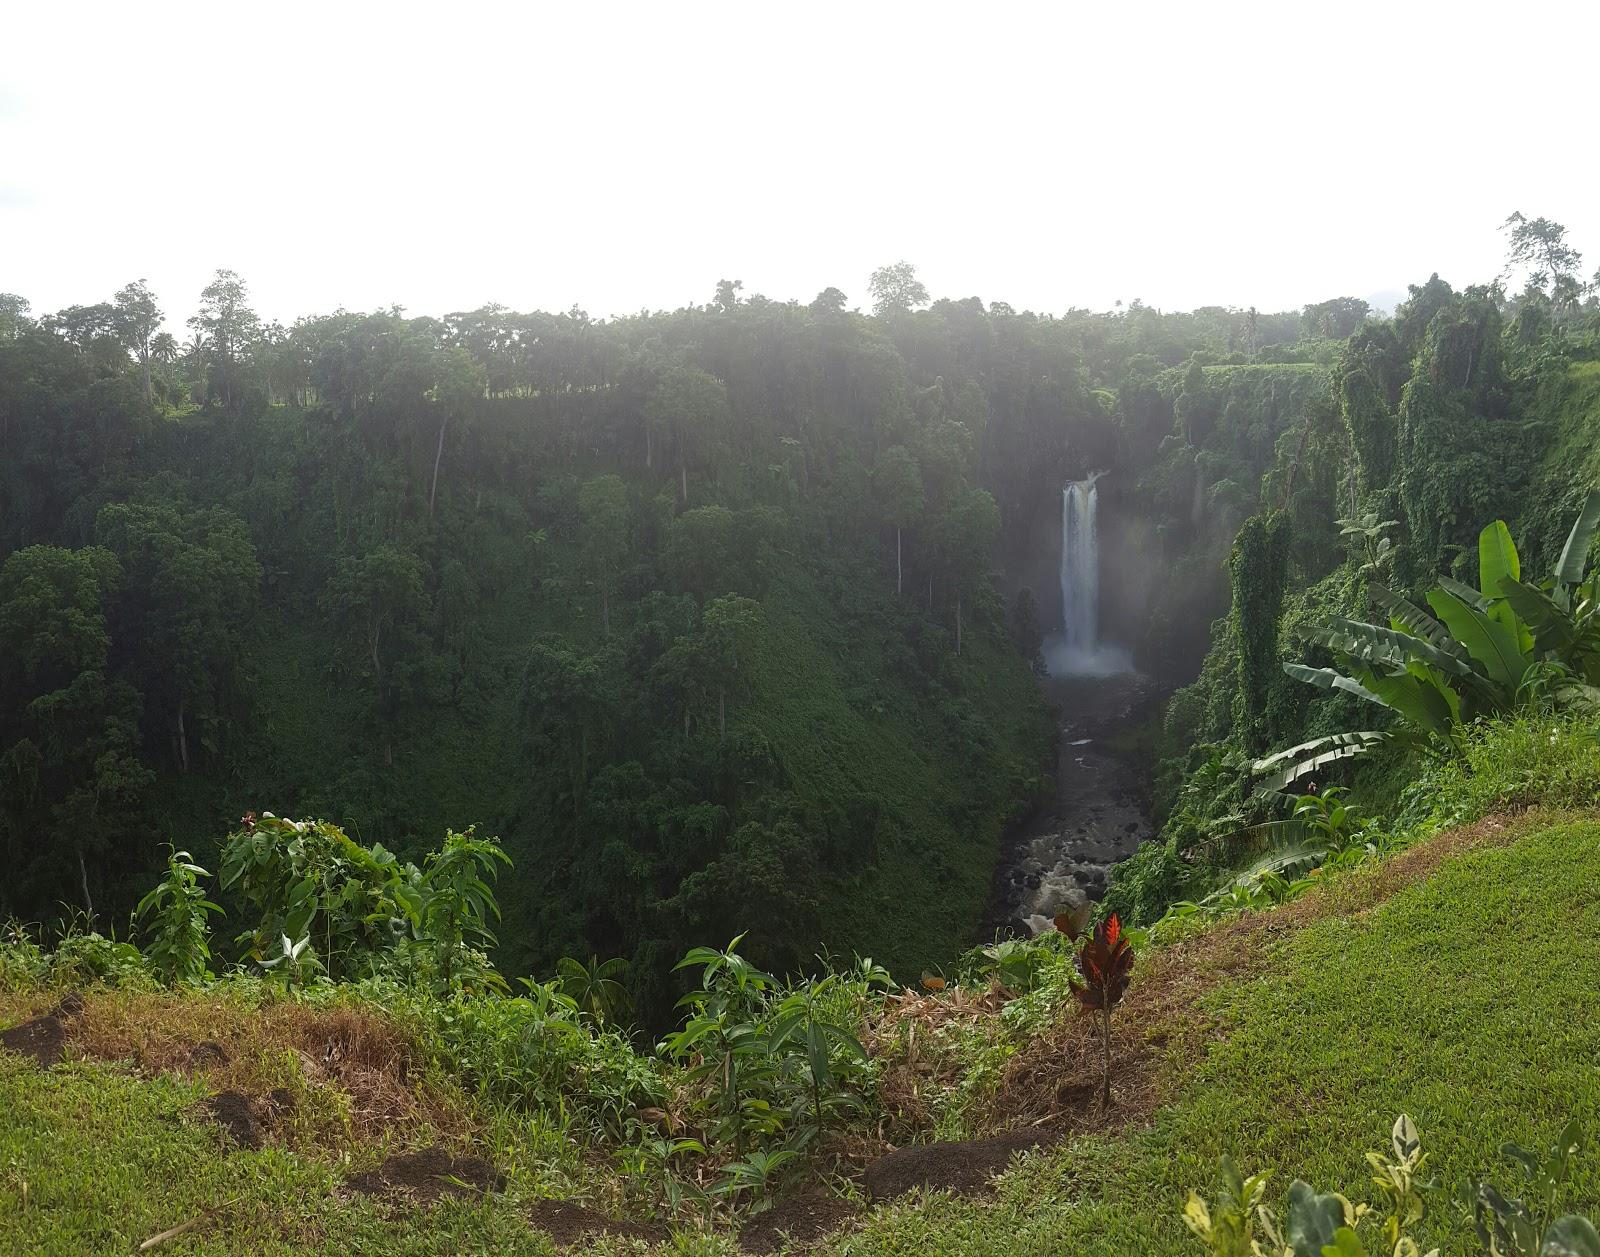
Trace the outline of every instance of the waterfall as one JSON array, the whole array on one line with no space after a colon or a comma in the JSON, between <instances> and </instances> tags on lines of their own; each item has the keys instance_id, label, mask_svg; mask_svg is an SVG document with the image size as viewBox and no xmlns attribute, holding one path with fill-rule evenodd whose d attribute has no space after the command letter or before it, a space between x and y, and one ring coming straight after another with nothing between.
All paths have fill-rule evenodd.
<instances>
[{"instance_id":1,"label":"waterfall","mask_svg":"<svg viewBox=\"0 0 1600 1257\"><path fill-rule=\"evenodd\" d=\"M1097 480L1106 473L1096 470L1085 479L1067 484L1062 492L1060 580L1063 632L1045 642L1045 656L1052 675L1110 675L1132 671L1132 658L1125 648L1101 643L1099 629L1100 560L1097 517L1098 501Z\"/></svg>"},{"instance_id":2,"label":"waterfall","mask_svg":"<svg viewBox=\"0 0 1600 1257\"><path fill-rule=\"evenodd\" d=\"M1095 483L1102 473L1096 472L1084 480L1070 483L1063 490L1062 525L1062 550L1060 572L1064 642L1070 650L1091 656L1098 646L1099 584L1099 558L1096 520L1098 491Z\"/></svg>"}]
</instances>

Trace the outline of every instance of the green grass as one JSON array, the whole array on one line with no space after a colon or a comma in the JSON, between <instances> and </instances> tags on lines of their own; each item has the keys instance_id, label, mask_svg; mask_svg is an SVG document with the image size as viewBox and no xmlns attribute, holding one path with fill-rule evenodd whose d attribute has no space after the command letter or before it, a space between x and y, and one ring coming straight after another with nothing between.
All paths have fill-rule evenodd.
<instances>
[{"instance_id":1,"label":"green grass","mask_svg":"<svg viewBox=\"0 0 1600 1257\"><path fill-rule=\"evenodd\" d=\"M1434 1174L1450 1185L1486 1171L1514 1185L1494 1151L1505 1140L1544 1146L1570 1116L1600 1143L1600 1020L1593 1017L1600 949L1600 821L1588 819L1537 827L1508 847L1473 851L1367 913L1322 920L1277 945L1267 977L1218 990L1210 1001L1224 1032L1151 1128L1124 1138L1081 1140L1059 1155L1039 1157L1009 1176L993 1202L968 1202L939 1197L880 1212L862 1234L835 1246L836 1254L958 1254L962 1257L1197 1254L1179 1216L1189 1189L1212 1192L1217 1158L1228 1152L1245 1171L1270 1169L1277 1195L1294 1176L1365 1199L1364 1150L1382 1148L1396 1113L1410 1112L1421 1131ZM1600 1212L1600 1154L1593 1147L1579 1159L1568 1205L1588 1213ZM1458 1227L1427 1231L1445 1254L1466 1254Z\"/></svg>"},{"instance_id":2,"label":"green grass","mask_svg":"<svg viewBox=\"0 0 1600 1257\"><path fill-rule=\"evenodd\" d=\"M537 1165L518 1165L504 1148L496 1161L510 1173L504 1196L446 1199L426 1210L397 1209L337 1190L347 1174L379 1160L381 1146L359 1147L339 1154L268 1147L256 1152L227 1151L219 1133L193 1115L205 1087L170 1075L139 1079L120 1065L74 1063L43 1072L8 1054L0 1056L0 1257L89 1257L134 1253L141 1241L195 1218L201 1224L157 1250L164 1254L262 1254L399 1255L487 1253L551 1257L559 1251L546 1233L531 1228L522 1209L530 1200L552 1193L538 1181ZM728 1250L689 1234L667 1251L711 1256ZM607 1238L587 1250L598 1255L642 1252L640 1244ZM396 1138L417 1137L411 1130L396 1132Z\"/></svg>"}]
</instances>

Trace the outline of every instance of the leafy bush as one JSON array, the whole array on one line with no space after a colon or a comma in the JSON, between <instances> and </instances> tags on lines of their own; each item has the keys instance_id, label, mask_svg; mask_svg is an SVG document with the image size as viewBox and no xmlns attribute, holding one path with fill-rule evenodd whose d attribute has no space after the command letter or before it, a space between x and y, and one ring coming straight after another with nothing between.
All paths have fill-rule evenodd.
<instances>
[{"instance_id":1,"label":"leafy bush","mask_svg":"<svg viewBox=\"0 0 1600 1257\"><path fill-rule=\"evenodd\" d=\"M145 955L154 971L167 982L199 982L210 976L209 916L223 910L209 899L199 884L199 878L210 876L205 869L194 863L188 852L174 852L169 856L167 876L139 902L135 917L148 924L151 936L145 945Z\"/></svg>"}]
</instances>

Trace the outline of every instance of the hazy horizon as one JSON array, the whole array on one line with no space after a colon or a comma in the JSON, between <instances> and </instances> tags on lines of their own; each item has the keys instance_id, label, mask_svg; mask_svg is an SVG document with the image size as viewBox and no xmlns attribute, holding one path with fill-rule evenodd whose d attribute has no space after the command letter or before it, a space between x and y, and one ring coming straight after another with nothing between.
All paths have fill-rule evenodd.
<instances>
[{"instance_id":1,"label":"hazy horizon","mask_svg":"<svg viewBox=\"0 0 1600 1257\"><path fill-rule=\"evenodd\" d=\"M804 26L775 11L702 4L690 14L626 5L557 14L469 4L435 27L370 5L226 12L169 4L150 14L93 4L71 12L16 14L9 63L0 75L0 287L21 294L40 312L106 299L129 279L146 278L179 328L215 268L238 270L266 319L399 305L418 315L481 307L584 309L599 317L706 302L721 277L777 300L807 300L830 285L864 308L870 270L901 258L913 262L933 296L974 296L1048 313L1141 301L1168 310L1215 304L1283 310L1340 295L1390 298L1435 270L1457 286L1492 279L1504 256L1499 224L1512 209L1565 222L1590 274L1600 257L1600 180L1574 160L1560 122L1585 110L1582 76L1551 64L1539 21L1505 30L1434 21L1433 7L1353 6L1336 25L1265 5L1232 5L1226 18L1180 7L1131 15L1004 7L972 27L953 6L806 9ZM1516 190L1475 177L1483 152L1516 153ZM1571 14L1572 21L1600 36L1600 16Z\"/></svg>"}]
</instances>

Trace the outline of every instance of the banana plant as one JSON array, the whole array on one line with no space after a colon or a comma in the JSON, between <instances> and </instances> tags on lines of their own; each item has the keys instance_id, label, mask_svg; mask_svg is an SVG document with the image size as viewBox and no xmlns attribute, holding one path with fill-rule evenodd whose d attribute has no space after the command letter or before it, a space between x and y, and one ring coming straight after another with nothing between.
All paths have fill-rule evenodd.
<instances>
[{"instance_id":1,"label":"banana plant","mask_svg":"<svg viewBox=\"0 0 1600 1257\"><path fill-rule=\"evenodd\" d=\"M1330 764L1364 754L1396 736L1432 749L1459 750L1464 730L1473 719L1549 701L1559 706L1600 705L1600 573L1585 574L1586 557L1600 523L1600 490L1589 494L1550 576L1535 585L1523 581L1519 554L1504 521L1494 521L1479 534L1479 588L1442 576L1426 597L1427 611L1381 583L1368 586L1375 603L1388 614L1388 626L1343 618L1334 620L1315 636L1336 655L1340 669L1284 663L1287 675L1325 690L1346 692L1391 712L1396 727L1336 734L1294 746L1251 764L1263 790L1277 790Z\"/></svg>"}]
</instances>

